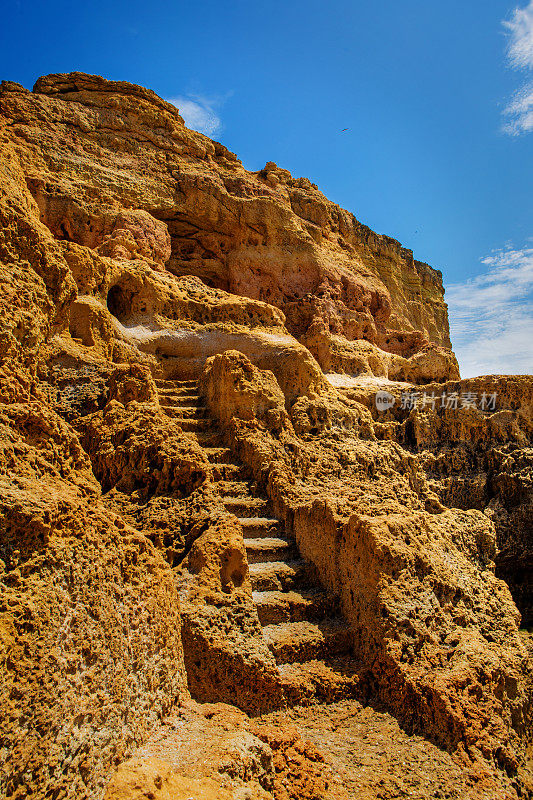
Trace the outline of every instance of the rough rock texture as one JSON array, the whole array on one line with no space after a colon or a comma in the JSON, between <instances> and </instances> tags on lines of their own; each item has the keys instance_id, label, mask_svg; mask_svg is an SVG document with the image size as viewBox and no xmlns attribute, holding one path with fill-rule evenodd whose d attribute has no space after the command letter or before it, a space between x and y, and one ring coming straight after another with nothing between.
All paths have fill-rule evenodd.
<instances>
[{"instance_id":1,"label":"rough rock texture","mask_svg":"<svg viewBox=\"0 0 533 800\"><path fill-rule=\"evenodd\" d=\"M393 798L440 798L444 800L487 800L509 800L516 796L510 779L497 780L483 769L464 769L448 754L420 737L407 735L390 715L351 700L329 706L283 711L253 720L223 704L185 705L162 726L131 759L120 765L107 790L104 800L140 800L150 796L156 800L191 800L227 800L346 800L389 800Z\"/></svg>"},{"instance_id":2,"label":"rough rock texture","mask_svg":"<svg viewBox=\"0 0 533 800\"><path fill-rule=\"evenodd\" d=\"M28 374L10 371L3 378L0 430L1 464L0 468L1 566L2 592L0 614L2 682L1 689L2 792L13 798L64 796L66 785L74 797L102 789L112 766L143 740L152 726L186 694L178 601L170 568L148 539L106 508L88 460L74 431L43 401Z\"/></svg>"},{"instance_id":3,"label":"rough rock texture","mask_svg":"<svg viewBox=\"0 0 533 800\"><path fill-rule=\"evenodd\" d=\"M425 797L514 798L532 796L531 767L532 474L533 388L528 376L461 381L450 345L441 276L388 237L377 235L325 198L315 185L271 164L250 174L227 148L185 127L177 109L140 86L74 73L40 78L31 92L9 81L0 85L0 493L0 794L15 798L270 798ZM256 552L298 551L296 567L277 561L291 587L305 565L343 615L343 646L354 645L347 661L330 670L326 624L285 623L283 643L270 638L253 584ZM497 393L495 408L401 406L406 390L437 399L444 393ZM270 598L268 613L296 614L323 601L295 592ZM294 631L312 632L321 658L299 663L310 640L293 642ZM397 400L389 411L376 410L375 391L386 388ZM243 517L243 507L267 508L276 518ZM287 711L294 698L317 703L323 704ZM276 662L276 647L294 658L282 668ZM246 539L243 525L251 521L262 534ZM278 524L292 540L266 535ZM245 483L251 499L233 496Z\"/></svg>"},{"instance_id":4,"label":"rough rock texture","mask_svg":"<svg viewBox=\"0 0 533 800\"><path fill-rule=\"evenodd\" d=\"M40 78L32 94L12 84L3 84L0 110L10 123L9 136L24 171L28 187L39 208L40 218L59 240L76 243L122 260L145 258L177 275L198 275L207 285L270 303L285 312L289 331L306 344L325 369L332 360L345 371L386 370L435 344L445 367L433 377L443 380L457 366L452 354L441 349L450 347L446 309L443 297L442 276L392 239L377 235L330 201L308 179L297 179L270 162L258 174L245 171L237 157L223 146L185 128L176 108L140 87L76 73ZM354 340L370 342L373 358L361 359ZM417 375L417 364L402 367Z\"/></svg>"},{"instance_id":5,"label":"rough rock texture","mask_svg":"<svg viewBox=\"0 0 533 800\"><path fill-rule=\"evenodd\" d=\"M368 800L392 798L445 798L451 800L482 798L510 798L515 795L510 779L497 780L482 768L463 769L446 753L419 736L408 735L390 715L371 707L345 701L340 703L320 708L312 715L301 709L278 713L270 719L276 727L290 730L316 747L327 765L333 768L334 776L330 785L335 786L335 796L342 798L344 789L347 797Z\"/></svg>"},{"instance_id":6,"label":"rough rock texture","mask_svg":"<svg viewBox=\"0 0 533 800\"><path fill-rule=\"evenodd\" d=\"M255 714L277 707L283 703L280 681L273 658L262 636L252 594L242 532L234 516L226 514L210 525L194 542L183 565L185 569L180 576L181 595L184 620L183 639L189 688L194 697L204 702L224 701Z\"/></svg>"},{"instance_id":7,"label":"rough rock texture","mask_svg":"<svg viewBox=\"0 0 533 800\"><path fill-rule=\"evenodd\" d=\"M346 394L365 403L377 419L375 430L379 437L392 438L417 456L427 475L429 484L445 505L466 509L479 509L493 521L496 533L496 571L509 585L522 616L522 627L531 627L533 616L533 548L531 536L533 529L533 453L531 445L533 430L533 378L525 376L487 376L478 378L425 386L420 399L426 395L427 402L414 409L401 407L401 391L405 392L405 386L386 386L397 399L395 406L385 414L376 413L373 394L368 392L368 387L353 387L346 390ZM459 400L458 408L442 408L442 394L448 397L471 395L470 405ZM488 404L494 396L494 407L491 414L479 408L484 394Z\"/></svg>"},{"instance_id":8,"label":"rough rock texture","mask_svg":"<svg viewBox=\"0 0 533 800\"><path fill-rule=\"evenodd\" d=\"M274 800L294 800L298 799L347 800L348 795L335 779L333 766L327 763L315 746L302 740L297 730L266 721L252 721L243 713L222 704L206 704L200 707L193 703L182 706L179 713L169 718L164 726L155 733L133 759L120 766L105 795L105 800L140 800L151 790L154 800L181 798L199 800Z\"/></svg>"},{"instance_id":9,"label":"rough rock texture","mask_svg":"<svg viewBox=\"0 0 533 800\"><path fill-rule=\"evenodd\" d=\"M261 373L239 353L228 352L209 361L205 373L207 399L258 478L265 481L283 516L291 521L301 552L317 566L325 585L341 594L344 612L354 627L357 654L371 695L377 693L410 729L423 729L435 742L471 761L483 756L514 772L519 764L520 738L528 735L529 700L526 679L528 654L519 633L520 618L507 586L495 577L496 533L489 518L476 509L461 510L443 507L415 457L392 441L378 441L356 417L342 422L342 433L326 432L332 421L323 416L321 434L296 435L273 375Z\"/></svg>"},{"instance_id":10,"label":"rough rock texture","mask_svg":"<svg viewBox=\"0 0 533 800\"><path fill-rule=\"evenodd\" d=\"M140 210L122 212L115 219L113 229L103 240L98 249L101 254L121 260L147 259L153 263L154 269L157 265L163 268L171 253L171 244L168 229L164 222L155 219L148 212Z\"/></svg>"}]
</instances>

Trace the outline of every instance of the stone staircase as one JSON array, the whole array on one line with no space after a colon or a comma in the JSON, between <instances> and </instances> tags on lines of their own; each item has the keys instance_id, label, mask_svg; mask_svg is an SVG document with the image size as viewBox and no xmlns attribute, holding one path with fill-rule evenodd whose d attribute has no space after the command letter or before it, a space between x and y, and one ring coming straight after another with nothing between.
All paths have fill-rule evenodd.
<instances>
[{"instance_id":1,"label":"stone staircase","mask_svg":"<svg viewBox=\"0 0 533 800\"><path fill-rule=\"evenodd\" d=\"M194 433L212 466L213 474L226 509L238 518L242 528L246 548L254 599L266 643L276 659L287 701L292 704L319 701L333 702L357 694L358 686L357 666L351 655L352 634L350 628L340 614L338 597L321 586L313 565L301 558L295 539L287 534L284 524L273 515L269 499L258 493L255 483L247 479L247 471L231 449L226 446L219 428L202 401L196 380L156 380L160 404L170 418L177 420L184 430Z\"/></svg>"}]
</instances>

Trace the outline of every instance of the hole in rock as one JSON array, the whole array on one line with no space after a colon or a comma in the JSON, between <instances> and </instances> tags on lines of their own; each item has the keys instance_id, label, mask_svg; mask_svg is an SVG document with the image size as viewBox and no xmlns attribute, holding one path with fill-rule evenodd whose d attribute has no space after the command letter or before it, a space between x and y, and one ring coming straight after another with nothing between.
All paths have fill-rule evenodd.
<instances>
[{"instance_id":1,"label":"hole in rock","mask_svg":"<svg viewBox=\"0 0 533 800\"><path fill-rule=\"evenodd\" d=\"M63 222L59 225L59 229L56 237L60 240L68 241L70 242L74 240L65 223Z\"/></svg>"},{"instance_id":2,"label":"hole in rock","mask_svg":"<svg viewBox=\"0 0 533 800\"><path fill-rule=\"evenodd\" d=\"M237 570L232 573L231 577L232 583L233 581L234 586L238 587L242 586L244 580L244 576L241 571Z\"/></svg>"},{"instance_id":3,"label":"hole in rock","mask_svg":"<svg viewBox=\"0 0 533 800\"><path fill-rule=\"evenodd\" d=\"M496 566L495 575L506 582L512 595L514 601L521 615L521 628L533 632L533 573L531 557L514 552L511 557L498 555L495 561Z\"/></svg>"},{"instance_id":4,"label":"hole in rock","mask_svg":"<svg viewBox=\"0 0 533 800\"><path fill-rule=\"evenodd\" d=\"M117 284L110 288L107 297L107 305L109 312L121 322L125 321L127 317L131 314L133 296L133 292L126 290L121 286Z\"/></svg>"}]
</instances>

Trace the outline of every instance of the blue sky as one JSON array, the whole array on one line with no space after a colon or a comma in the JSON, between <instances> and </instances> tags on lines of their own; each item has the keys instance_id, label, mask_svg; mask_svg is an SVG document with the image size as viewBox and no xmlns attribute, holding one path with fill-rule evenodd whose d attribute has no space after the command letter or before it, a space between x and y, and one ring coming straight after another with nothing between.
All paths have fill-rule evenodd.
<instances>
[{"instance_id":1,"label":"blue sky","mask_svg":"<svg viewBox=\"0 0 533 800\"><path fill-rule=\"evenodd\" d=\"M396 237L419 258L442 270L448 291L453 338L464 373L533 372L533 1L479 0L436 2L431 0L331 1L270 0L149 4L138 2L75 4L53 0L46 4L14 0L4 9L0 37L0 77L31 86L40 74L78 70L146 85L167 99L175 99L191 126L200 128L235 151L249 169L259 169L270 160L317 183L323 192L376 230Z\"/></svg>"}]
</instances>

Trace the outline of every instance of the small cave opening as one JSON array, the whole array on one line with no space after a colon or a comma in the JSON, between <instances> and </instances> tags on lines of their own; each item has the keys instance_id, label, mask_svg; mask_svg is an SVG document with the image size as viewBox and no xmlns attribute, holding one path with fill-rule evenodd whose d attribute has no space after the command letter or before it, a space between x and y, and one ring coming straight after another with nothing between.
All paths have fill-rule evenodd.
<instances>
[{"instance_id":1,"label":"small cave opening","mask_svg":"<svg viewBox=\"0 0 533 800\"><path fill-rule=\"evenodd\" d=\"M62 241L73 242L75 241L65 222L62 222L59 226L58 230L55 233L57 239Z\"/></svg>"},{"instance_id":2,"label":"small cave opening","mask_svg":"<svg viewBox=\"0 0 533 800\"><path fill-rule=\"evenodd\" d=\"M504 556L497 556L495 562L496 566L495 575L506 583L521 616L520 628L533 634L533 560L530 554L523 553L519 554L515 552L512 558Z\"/></svg>"},{"instance_id":3,"label":"small cave opening","mask_svg":"<svg viewBox=\"0 0 533 800\"><path fill-rule=\"evenodd\" d=\"M107 307L111 314L121 322L124 322L130 315L132 310L133 292L125 289L120 284L116 284L109 289L107 297Z\"/></svg>"}]
</instances>

